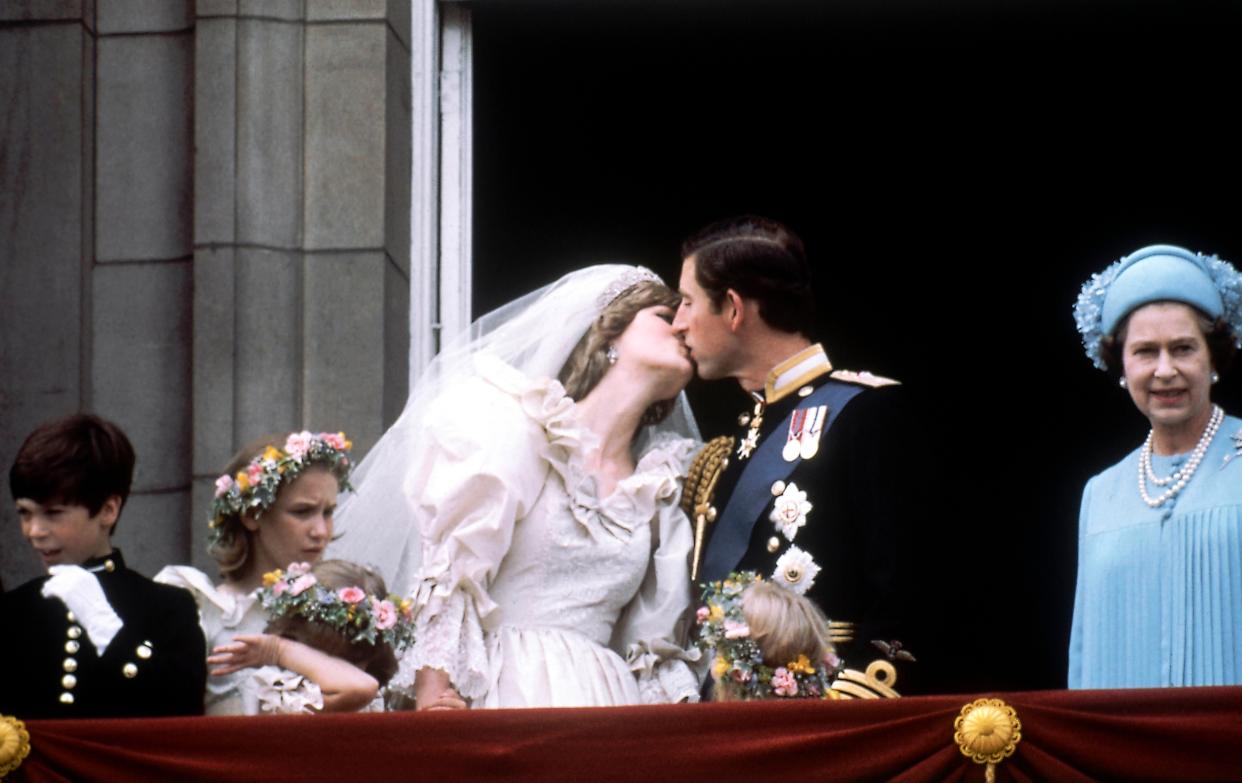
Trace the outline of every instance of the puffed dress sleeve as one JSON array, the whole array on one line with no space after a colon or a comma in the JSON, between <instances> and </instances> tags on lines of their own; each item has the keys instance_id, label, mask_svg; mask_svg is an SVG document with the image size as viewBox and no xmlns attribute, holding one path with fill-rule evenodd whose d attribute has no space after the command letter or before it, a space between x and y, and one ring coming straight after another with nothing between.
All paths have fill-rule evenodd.
<instances>
[{"instance_id":1,"label":"puffed dress sleeve","mask_svg":"<svg viewBox=\"0 0 1242 783\"><path fill-rule=\"evenodd\" d=\"M657 443L640 461L638 471L655 473L654 480L644 483L643 491L651 493L655 511L652 521L652 557L638 592L623 612L615 629L611 646L624 658L637 678L643 703L666 703L698 700L699 682L690 665L700 657L697 649L689 648L691 590L689 559L694 539L690 522L679 506L684 476L699 443L690 439L670 437Z\"/></svg>"},{"instance_id":2,"label":"puffed dress sleeve","mask_svg":"<svg viewBox=\"0 0 1242 783\"><path fill-rule=\"evenodd\" d=\"M541 423L547 401L556 397L534 387L513 369L498 363L488 366L486 374L472 379L433 402L427 413L425 435L408 473L407 496L416 499L415 515L422 539L422 565L414 590L416 642L405 655L394 685L409 687L417 670L426 667L444 670L461 696L472 699L484 695L490 683L483 631L496 606L488 589L510 547L516 522L525 516L538 497L548 473L546 458L549 437Z\"/></svg>"}]
</instances>

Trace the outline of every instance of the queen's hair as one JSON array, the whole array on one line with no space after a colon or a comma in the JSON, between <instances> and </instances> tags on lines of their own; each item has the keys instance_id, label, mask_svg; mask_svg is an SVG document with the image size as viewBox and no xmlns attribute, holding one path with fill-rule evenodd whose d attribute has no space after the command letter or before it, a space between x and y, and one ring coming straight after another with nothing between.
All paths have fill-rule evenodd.
<instances>
[{"instance_id":1,"label":"queen's hair","mask_svg":"<svg viewBox=\"0 0 1242 783\"><path fill-rule=\"evenodd\" d=\"M1187 304L1196 317L1196 321L1205 340L1213 369L1222 374L1230 368L1237 353L1235 337L1228 321L1223 317L1214 319L1193 306ZM1135 311L1141 308L1135 308L1120 321L1114 333L1101 339L1100 344L1100 354L1108 372L1119 375L1124 373L1123 353L1130 319ZM1163 300L1143 304L1157 304L1182 303L1169 300Z\"/></svg>"},{"instance_id":2,"label":"queen's hair","mask_svg":"<svg viewBox=\"0 0 1242 783\"><path fill-rule=\"evenodd\" d=\"M251 563L253 533L243 525L240 514L231 514L220 521L215 537L208 547L208 554L216 561L222 577L227 581L240 580ZM244 469L270 445L278 447L285 443L290 433L273 433L255 439L234 454L224 471L225 475L233 476ZM281 491L285 488L282 482Z\"/></svg>"},{"instance_id":3,"label":"queen's hair","mask_svg":"<svg viewBox=\"0 0 1242 783\"><path fill-rule=\"evenodd\" d=\"M628 288L607 305L579 341L564 364L558 376L569 397L576 401L581 400L595 387L611 365L607 357L608 348L627 328L639 311L652 306L664 306L675 308L679 303L679 295L661 283L654 281L643 281ZM646 426L659 423L672 411L674 399L655 402L645 411L641 423Z\"/></svg>"},{"instance_id":4,"label":"queen's hair","mask_svg":"<svg viewBox=\"0 0 1242 783\"><path fill-rule=\"evenodd\" d=\"M742 613L750 632L750 637L758 646L766 664L774 668L780 667L796 660L799 655L806 655L814 666L823 666L825 657L834 651L829 635L829 622L814 602L777 584L769 582L754 582L742 593ZM747 700L747 694L722 678L715 683L714 692L716 699L722 701Z\"/></svg>"},{"instance_id":5,"label":"queen's hair","mask_svg":"<svg viewBox=\"0 0 1242 783\"><path fill-rule=\"evenodd\" d=\"M367 672L383 687L398 670L397 658L391 646L379 639L373 644L365 642L353 642L342 632L327 625L311 621L299 616L282 616L271 619L264 632L296 641L348 662ZM358 587L368 594L382 598L388 594L383 578L369 568L344 560L323 560L312 566L310 571L320 585L334 591L347 587Z\"/></svg>"},{"instance_id":6,"label":"queen's hair","mask_svg":"<svg viewBox=\"0 0 1242 783\"><path fill-rule=\"evenodd\" d=\"M136 454L126 434L115 423L94 415L80 413L61 417L42 424L27 437L19 449L9 472L10 488L14 500L26 498L41 504L53 502L84 506L92 516L98 513L109 497L118 496L123 507L130 491Z\"/></svg>"}]
</instances>

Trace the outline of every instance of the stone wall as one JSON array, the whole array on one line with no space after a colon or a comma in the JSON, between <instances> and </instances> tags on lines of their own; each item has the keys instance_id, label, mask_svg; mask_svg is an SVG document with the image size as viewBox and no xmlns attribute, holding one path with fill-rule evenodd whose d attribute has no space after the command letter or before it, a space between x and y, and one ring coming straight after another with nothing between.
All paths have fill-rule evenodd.
<instances>
[{"instance_id":1,"label":"stone wall","mask_svg":"<svg viewBox=\"0 0 1242 783\"><path fill-rule=\"evenodd\" d=\"M235 449L263 433L300 428L347 430L362 455L401 409L407 388L409 331L410 99L410 6L405 0L48 0L0 3L0 462L5 472L0 517L0 577L11 586L41 571L19 534L7 486L7 469L25 433L45 419L77 410L93 411L119 422L139 452L134 489L115 538L133 565L147 574L172 561L208 568L203 546L211 482Z\"/></svg>"}]
</instances>

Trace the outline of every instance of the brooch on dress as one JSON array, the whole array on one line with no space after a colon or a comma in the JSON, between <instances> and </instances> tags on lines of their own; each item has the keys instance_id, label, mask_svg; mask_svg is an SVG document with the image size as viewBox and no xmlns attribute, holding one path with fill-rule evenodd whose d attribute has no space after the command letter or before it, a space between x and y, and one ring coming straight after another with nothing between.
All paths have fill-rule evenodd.
<instances>
[{"instance_id":1,"label":"brooch on dress","mask_svg":"<svg viewBox=\"0 0 1242 783\"><path fill-rule=\"evenodd\" d=\"M1230 462L1234 458L1242 455L1242 428L1241 428L1233 434L1232 438L1234 451L1225 455L1222 462L1222 468Z\"/></svg>"}]
</instances>

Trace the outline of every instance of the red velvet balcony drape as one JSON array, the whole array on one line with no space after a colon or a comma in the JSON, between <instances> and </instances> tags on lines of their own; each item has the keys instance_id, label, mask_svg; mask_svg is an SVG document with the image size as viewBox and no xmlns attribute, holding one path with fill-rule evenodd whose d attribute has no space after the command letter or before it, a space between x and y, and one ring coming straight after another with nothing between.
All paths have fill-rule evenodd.
<instances>
[{"instance_id":1,"label":"red velvet balcony drape","mask_svg":"<svg viewBox=\"0 0 1242 783\"><path fill-rule=\"evenodd\" d=\"M876 781L983 781L984 769L961 754L953 740L953 720L975 696L936 696L885 701L718 704L575 710L510 710L455 713L89 721L27 721L33 750L14 778L33 782L142 780L227 781L457 780L570 781ZM1242 687L1151 690L1012 693L998 695L1017 711L1023 734L1015 754L998 767L998 781L1242 781Z\"/></svg>"}]
</instances>

